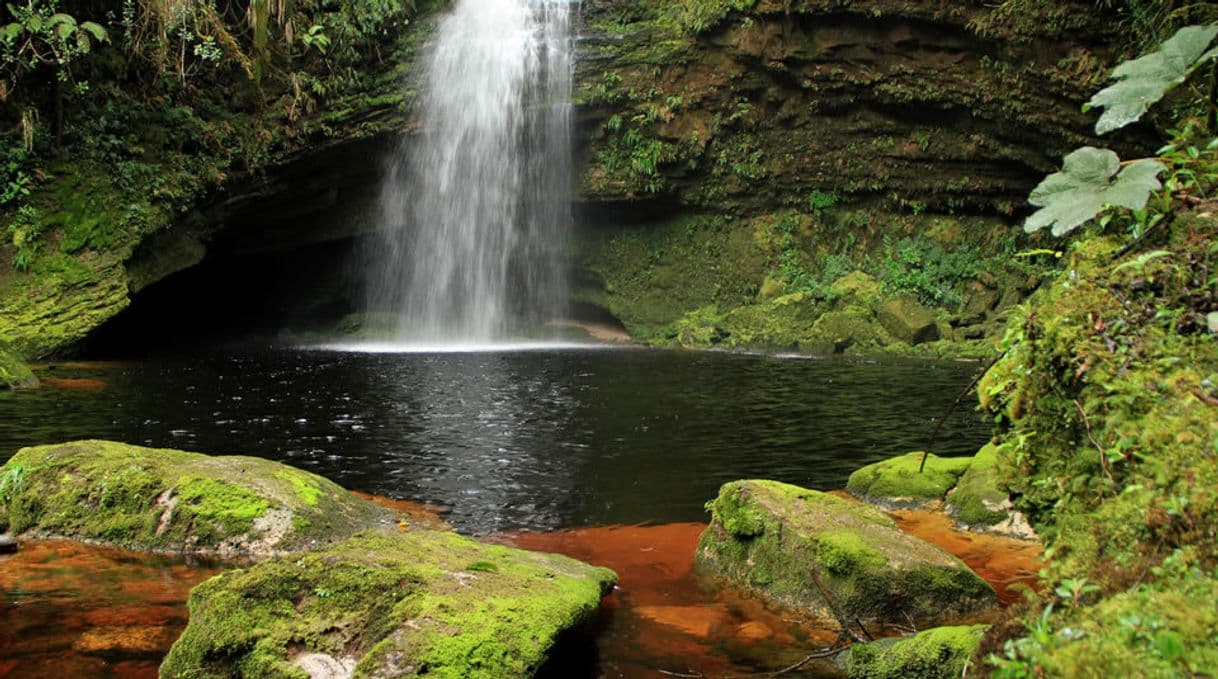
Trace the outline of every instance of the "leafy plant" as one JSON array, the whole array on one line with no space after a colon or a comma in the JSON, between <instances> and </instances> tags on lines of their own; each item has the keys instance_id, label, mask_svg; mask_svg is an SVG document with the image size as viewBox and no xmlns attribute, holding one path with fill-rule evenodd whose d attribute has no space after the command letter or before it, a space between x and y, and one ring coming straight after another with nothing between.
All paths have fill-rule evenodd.
<instances>
[{"instance_id":1,"label":"leafy plant","mask_svg":"<svg viewBox=\"0 0 1218 679\"><path fill-rule=\"evenodd\" d=\"M1204 26L1190 26L1181 29L1156 50L1139 58L1122 63L1109 76L1118 82L1096 93L1083 109L1100 108L1106 109L1095 125L1096 133L1103 135L1137 121L1172 88L1184 82L1192 72L1204 63L1218 57L1218 48L1205 51L1218 33L1218 24Z\"/></svg>"},{"instance_id":2,"label":"leafy plant","mask_svg":"<svg viewBox=\"0 0 1218 679\"><path fill-rule=\"evenodd\" d=\"M1114 151L1085 146L1065 156L1062 171L1050 175L1033 190L1028 202L1040 208L1025 221L1025 230L1031 233L1048 227L1056 237L1069 233L1110 206L1143 211L1151 193L1163 188L1158 176L1168 170L1161 157L1122 162ZM1136 59L1122 63L1110 75L1119 82L1095 94L1086 107L1106 109L1096 126L1097 133L1104 134L1139 120L1153 104L1161 99L1168 90L1184 82L1192 72L1206 62L1218 59L1218 48L1206 51L1218 33L1218 24L1182 28L1155 51Z\"/></svg>"},{"instance_id":3,"label":"leafy plant","mask_svg":"<svg viewBox=\"0 0 1218 679\"><path fill-rule=\"evenodd\" d=\"M0 70L4 77L3 86L0 90L0 100L5 99L24 75L44 65L54 67L58 81L72 81L71 66L78 58L91 52L95 43L109 42L109 36L101 25L91 21L79 21L71 15L59 12L57 0L28 0L23 4L9 4L7 8L13 20L0 27Z\"/></svg>"},{"instance_id":4,"label":"leafy plant","mask_svg":"<svg viewBox=\"0 0 1218 679\"><path fill-rule=\"evenodd\" d=\"M1163 188L1157 176L1167 168L1155 159L1138 160L1123 167L1117 154L1109 150L1083 146L1065 157L1062 171L1049 176L1036 187L1029 198L1029 202L1041 208L1027 219L1024 227L1030 232L1050 227L1055 237L1068 233L1095 216L1108 204L1139 211L1145 206L1151 192Z\"/></svg>"}]
</instances>

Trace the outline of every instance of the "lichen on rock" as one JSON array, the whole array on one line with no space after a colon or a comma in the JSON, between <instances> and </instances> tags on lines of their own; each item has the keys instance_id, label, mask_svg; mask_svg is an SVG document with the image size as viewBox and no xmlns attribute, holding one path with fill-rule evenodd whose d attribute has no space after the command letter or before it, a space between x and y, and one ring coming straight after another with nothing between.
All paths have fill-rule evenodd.
<instances>
[{"instance_id":1,"label":"lichen on rock","mask_svg":"<svg viewBox=\"0 0 1218 679\"><path fill-rule=\"evenodd\" d=\"M972 462L972 458L944 458L921 452L912 452L895 457L860 468L849 476L847 491L861 499L890 508L925 507L939 503L955 485ZM925 468L921 464L925 454Z\"/></svg>"},{"instance_id":2,"label":"lichen on rock","mask_svg":"<svg viewBox=\"0 0 1218 679\"><path fill-rule=\"evenodd\" d=\"M94 541L133 549L258 557L275 553L320 548L368 528L392 525L392 511L361 499L322 477L274 462L251 457L211 456L174 450L145 448L106 441L82 441L22 449L0 468L0 477L12 478L0 500L0 526L13 532Z\"/></svg>"},{"instance_id":3,"label":"lichen on rock","mask_svg":"<svg viewBox=\"0 0 1218 679\"><path fill-rule=\"evenodd\" d=\"M542 665L558 635L588 619L617 578L612 572L564 557L484 544L453 533L423 530L404 534L360 534L323 552L269 559L247 569L223 573L195 588L190 599L190 623L161 666L161 677L309 677L306 667L325 666L351 668L355 677L528 677Z\"/></svg>"},{"instance_id":4,"label":"lichen on rock","mask_svg":"<svg viewBox=\"0 0 1218 679\"><path fill-rule=\"evenodd\" d=\"M898 621L908 619L939 622L984 610L996 603L993 589L953 556L932 545L901 532L890 518L869 505L773 481L750 480L727 483L708 507L713 517L698 546L697 561L702 567L759 593L763 596L824 621Z\"/></svg>"}]
</instances>

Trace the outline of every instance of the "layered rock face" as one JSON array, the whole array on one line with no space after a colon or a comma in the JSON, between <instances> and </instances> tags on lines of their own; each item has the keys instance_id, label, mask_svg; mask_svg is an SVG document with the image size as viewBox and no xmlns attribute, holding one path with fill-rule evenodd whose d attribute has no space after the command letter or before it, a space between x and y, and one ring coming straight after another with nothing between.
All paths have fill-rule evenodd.
<instances>
[{"instance_id":1,"label":"layered rock face","mask_svg":"<svg viewBox=\"0 0 1218 679\"><path fill-rule=\"evenodd\" d=\"M1079 111L1082 94L1106 74L1114 23L1086 2L1031 9L1020 4L775 1L673 3L633 1L588 4L577 99L586 147L581 197L586 228L578 261L583 284L576 298L614 313L639 340L695 346L767 346L816 351L888 351L961 354L963 343L997 335L1007 309L1037 286L1040 267L1012 256L1026 246L1015 223L1029 190L1066 152L1091 140L1087 117ZM860 273L879 283L863 300L848 300L834 289ZM1118 143L1142 144L1133 133Z\"/></svg>"}]
</instances>

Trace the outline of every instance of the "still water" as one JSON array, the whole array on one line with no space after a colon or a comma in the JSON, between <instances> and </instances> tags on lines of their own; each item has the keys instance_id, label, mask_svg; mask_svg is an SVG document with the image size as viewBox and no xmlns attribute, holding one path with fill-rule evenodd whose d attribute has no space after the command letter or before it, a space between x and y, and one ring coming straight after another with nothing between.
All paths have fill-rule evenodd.
<instances>
[{"instance_id":1,"label":"still water","mask_svg":"<svg viewBox=\"0 0 1218 679\"><path fill-rule=\"evenodd\" d=\"M92 437L217 454L246 454L278 460L319 473L350 489L438 505L458 531L479 535L525 530L540 531L595 525L705 521L703 506L724 482L742 478L771 478L817 489L841 488L852 470L884 457L924 447L933 425L978 368L977 364L918 360L819 359L635 349L564 349L459 353L378 353L323 350L263 350L115 363L57 364L42 369L43 389L0 393L0 462L25 446ZM971 454L986 440L989 428L966 405L944 426L934 450L939 455Z\"/></svg>"}]
</instances>

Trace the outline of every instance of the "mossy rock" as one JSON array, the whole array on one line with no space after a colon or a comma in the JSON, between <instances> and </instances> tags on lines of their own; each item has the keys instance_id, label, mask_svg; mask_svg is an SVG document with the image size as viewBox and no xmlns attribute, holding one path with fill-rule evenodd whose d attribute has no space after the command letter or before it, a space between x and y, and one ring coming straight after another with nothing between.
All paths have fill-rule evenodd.
<instances>
[{"instance_id":1,"label":"mossy rock","mask_svg":"<svg viewBox=\"0 0 1218 679\"><path fill-rule=\"evenodd\" d=\"M22 389L38 386L39 382L37 378L24 362L0 349L0 389Z\"/></svg>"},{"instance_id":2,"label":"mossy rock","mask_svg":"<svg viewBox=\"0 0 1218 679\"><path fill-rule=\"evenodd\" d=\"M324 552L270 559L248 569L225 572L198 586L191 592L189 624L161 666L161 677L309 677L310 663L342 667L348 677L528 677L540 667L560 633L588 619L617 578L613 572L560 556L489 545L449 532L419 531L405 534L360 534Z\"/></svg>"},{"instance_id":3,"label":"mossy rock","mask_svg":"<svg viewBox=\"0 0 1218 679\"><path fill-rule=\"evenodd\" d=\"M877 349L891 344L893 339L874 319L870 311L861 307L849 306L842 310L825 312L813 324L809 338L803 343L810 348L840 353L850 349L870 348Z\"/></svg>"},{"instance_id":4,"label":"mossy rock","mask_svg":"<svg viewBox=\"0 0 1218 679\"><path fill-rule=\"evenodd\" d=\"M955 488L948 493L945 510L966 528L991 532L1027 539L1035 539L1035 534L1025 517L1015 509L1006 491L1000 487L998 459L998 446L988 443L972 459L966 471L961 475Z\"/></svg>"},{"instance_id":5,"label":"mossy rock","mask_svg":"<svg viewBox=\"0 0 1218 679\"><path fill-rule=\"evenodd\" d=\"M840 306L856 305L873 309L877 304L882 290L882 285L871 276L861 271L854 271L837 279L830 287L830 293L837 299Z\"/></svg>"},{"instance_id":6,"label":"mossy rock","mask_svg":"<svg viewBox=\"0 0 1218 679\"><path fill-rule=\"evenodd\" d=\"M839 661L850 679L955 679L964 676L968 661L977 649L986 630L986 625L936 627L909 637L884 639L870 643L853 645L839 657Z\"/></svg>"},{"instance_id":7,"label":"mossy rock","mask_svg":"<svg viewBox=\"0 0 1218 679\"><path fill-rule=\"evenodd\" d=\"M823 621L857 620L876 622L907 620L906 616L921 622L943 622L996 605L995 592L960 560L933 545L901 532L890 518L872 506L774 481L750 480L725 484L716 499L707 505L713 518L700 540L696 560L703 567L771 599Z\"/></svg>"},{"instance_id":8,"label":"mossy rock","mask_svg":"<svg viewBox=\"0 0 1218 679\"><path fill-rule=\"evenodd\" d=\"M895 338L907 344L914 345L934 341L940 338L936 313L923 305L912 296L904 295L885 302L878 307L876 317L881 326Z\"/></svg>"},{"instance_id":9,"label":"mossy rock","mask_svg":"<svg viewBox=\"0 0 1218 679\"><path fill-rule=\"evenodd\" d=\"M866 466L852 473L847 484L848 491L861 499L887 507L920 507L932 505L943 499L970 465L972 458L941 458L932 454L927 455L925 467L919 472L924 453L912 452Z\"/></svg>"},{"instance_id":10,"label":"mossy rock","mask_svg":"<svg viewBox=\"0 0 1218 679\"><path fill-rule=\"evenodd\" d=\"M392 512L359 498L322 477L271 461L249 457L216 457L168 449L152 449L105 441L82 441L22 449L0 468L0 478L17 479L0 501L0 528L8 527L12 532L100 542L140 550L260 557L276 553L325 547L367 528L392 526Z\"/></svg>"}]
</instances>

